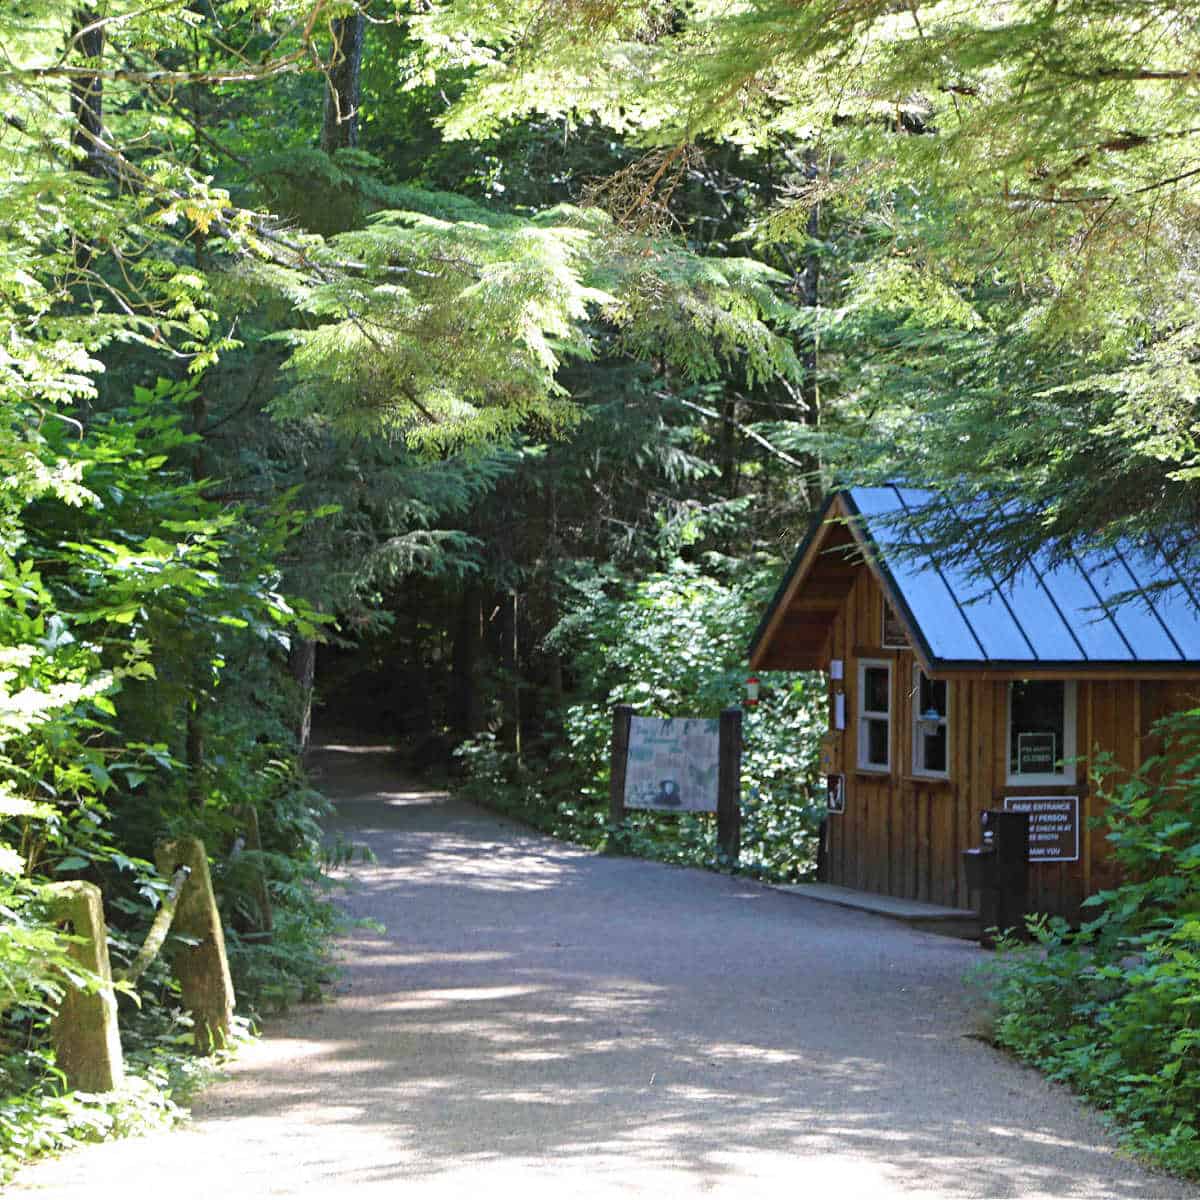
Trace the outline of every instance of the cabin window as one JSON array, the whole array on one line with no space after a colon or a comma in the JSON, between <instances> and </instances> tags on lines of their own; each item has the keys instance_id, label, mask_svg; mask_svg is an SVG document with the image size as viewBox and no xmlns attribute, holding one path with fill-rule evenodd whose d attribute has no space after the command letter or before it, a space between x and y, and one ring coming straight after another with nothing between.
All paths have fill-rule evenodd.
<instances>
[{"instance_id":1,"label":"cabin window","mask_svg":"<svg viewBox=\"0 0 1200 1200\"><path fill-rule=\"evenodd\" d=\"M948 713L949 687L948 682L930 679L919 666L914 666L914 680L912 704L913 726L913 773L918 775L949 777L949 736Z\"/></svg>"},{"instance_id":2,"label":"cabin window","mask_svg":"<svg viewBox=\"0 0 1200 1200\"><path fill-rule=\"evenodd\" d=\"M890 770L890 723L891 663L884 661L860 660L858 671L858 703L859 709L857 762L860 769L872 771L886 772Z\"/></svg>"},{"instance_id":3,"label":"cabin window","mask_svg":"<svg viewBox=\"0 0 1200 1200\"><path fill-rule=\"evenodd\" d=\"M1076 751L1076 686L1074 682L1035 680L1010 682L1008 702L1008 783L1012 785L1027 784L1073 784L1075 780L1075 764L1063 761L1073 757Z\"/></svg>"}]
</instances>

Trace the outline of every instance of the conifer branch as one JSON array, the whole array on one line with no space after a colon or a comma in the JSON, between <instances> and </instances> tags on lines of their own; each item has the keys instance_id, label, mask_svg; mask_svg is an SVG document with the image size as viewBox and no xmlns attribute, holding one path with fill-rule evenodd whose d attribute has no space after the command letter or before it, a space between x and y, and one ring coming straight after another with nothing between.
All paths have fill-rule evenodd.
<instances>
[{"instance_id":1,"label":"conifer branch","mask_svg":"<svg viewBox=\"0 0 1200 1200\"><path fill-rule=\"evenodd\" d=\"M33 81L60 79L101 79L107 81L145 84L214 85L262 81L295 72L310 53L306 47L268 63L221 71L180 71L164 68L152 70L117 67L91 67L66 64L49 66L0 70L0 85L10 85Z\"/></svg>"},{"instance_id":2,"label":"conifer branch","mask_svg":"<svg viewBox=\"0 0 1200 1200\"><path fill-rule=\"evenodd\" d=\"M793 467L807 471L807 466L774 445L759 433L730 415L723 414L715 410L710 409L678 396L670 396L661 393L659 398L672 400L709 418L726 423L764 448L773 456Z\"/></svg>"}]
</instances>

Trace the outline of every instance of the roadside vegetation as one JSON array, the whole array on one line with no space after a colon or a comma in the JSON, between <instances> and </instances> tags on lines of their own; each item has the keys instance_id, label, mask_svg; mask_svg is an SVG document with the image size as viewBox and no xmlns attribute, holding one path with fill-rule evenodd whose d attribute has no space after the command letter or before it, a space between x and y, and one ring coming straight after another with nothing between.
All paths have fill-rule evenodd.
<instances>
[{"instance_id":1,"label":"roadside vegetation","mask_svg":"<svg viewBox=\"0 0 1200 1200\"><path fill-rule=\"evenodd\" d=\"M1108 806L1108 837L1127 882L1096 894L1086 902L1087 920L1077 931L1058 918L1034 922L1032 946L1008 945L989 973L997 1007L996 1042L1073 1088L1112 1118L1127 1149L1181 1174L1200 1176L1200 932L1200 712L1188 712L1168 720L1161 728L1165 748L1129 779L1105 774L1098 782Z\"/></svg>"},{"instance_id":2,"label":"roadside vegetation","mask_svg":"<svg viewBox=\"0 0 1200 1200\"><path fill-rule=\"evenodd\" d=\"M578 680L554 733L517 756L489 733L461 743L455 752L465 775L459 792L486 806L513 815L554 835L594 848L613 848L662 861L728 870L734 867L718 847L715 814L668 815L632 810L619 830L609 823L609 784L613 706L630 703L642 716L713 716L743 698L745 648L765 602L763 586L732 584L676 561L668 572L648 576L637 584L606 591L598 584L586 586L546 642L571 660ZM813 873L824 806L817 804L817 743L826 726L824 682L818 675L764 674L760 703L743 714L743 821L738 870L777 882L793 882Z\"/></svg>"}]
</instances>

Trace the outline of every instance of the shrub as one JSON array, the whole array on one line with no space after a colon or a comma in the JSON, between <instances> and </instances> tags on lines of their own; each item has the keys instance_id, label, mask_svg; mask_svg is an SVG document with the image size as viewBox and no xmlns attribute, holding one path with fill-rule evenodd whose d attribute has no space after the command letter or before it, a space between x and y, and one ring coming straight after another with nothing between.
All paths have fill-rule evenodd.
<instances>
[{"instance_id":1,"label":"shrub","mask_svg":"<svg viewBox=\"0 0 1200 1200\"><path fill-rule=\"evenodd\" d=\"M1111 761L1101 762L1096 783L1106 806L1107 836L1126 881L1085 901L1094 916L1075 932L1060 919L1034 921L1034 947L1009 946L990 970L998 1010L997 1039L1002 1044L1069 1085L1112 1116L1130 1149L1178 1172L1200 1177L1200 709L1160 722L1166 749L1130 776L1119 780Z\"/></svg>"}]
</instances>

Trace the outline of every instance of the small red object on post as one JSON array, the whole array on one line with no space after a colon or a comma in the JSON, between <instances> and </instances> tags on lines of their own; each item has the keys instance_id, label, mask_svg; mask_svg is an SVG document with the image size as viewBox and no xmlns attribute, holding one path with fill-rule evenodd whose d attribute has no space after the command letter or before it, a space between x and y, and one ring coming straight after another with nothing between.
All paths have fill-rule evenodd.
<instances>
[{"instance_id":1,"label":"small red object on post","mask_svg":"<svg viewBox=\"0 0 1200 1200\"><path fill-rule=\"evenodd\" d=\"M760 686L758 678L752 675L747 678L745 682L746 692L744 703L746 707L753 707L757 705L759 698L759 688Z\"/></svg>"}]
</instances>

